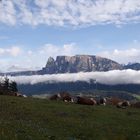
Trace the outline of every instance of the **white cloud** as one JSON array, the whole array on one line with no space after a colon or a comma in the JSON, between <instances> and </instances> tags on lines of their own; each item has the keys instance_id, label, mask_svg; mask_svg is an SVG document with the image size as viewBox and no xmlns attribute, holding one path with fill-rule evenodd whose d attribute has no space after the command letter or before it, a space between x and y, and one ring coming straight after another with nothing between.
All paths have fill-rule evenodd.
<instances>
[{"instance_id":1,"label":"white cloud","mask_svg":"<svg viewBox=\"0 0 140 140\"><path fill-rule=\"evenodd\" d=\"M116 25L118 26L123 24L132 23L140 23L140 0L58 0L36 0L32 1L14 0L13 1L9 0L3 0L0 4L0 22L7 24L13 25L18 24L28 24L33 26L41 24L51 25L62 26L68 26L66 25L75 26L88 26L100 24L107 24L111 23Z\"/></svg>"},{"instance_id":2,"label":"white cloud","mask_svg":"<svg viewBox=\"0 0 140 140\"><path fill-rule=\"evenodd\" d=\"M49 83L66 82L70 82L83 81L90 82L91 79L95 80L100 83L104 84L108 84L112 85L117 84L129 84L131 83L140 84L140 71L130 70L112 70L114 71L104 72L90 72L82 73L84 72L69 74L71 73L62 74L44 75L25 76L8 77L12 80L14 80L19 84L35 84L44 82Z\"/></svg>"},{"instance_id":3,"label":"white cloud","mask_svg":"<svg viewBox=\"0 0 140 140\"><path fill-rule=\"evenodd\" d=\"M10 25L15 25L16 23L16 10L13 2L9 0L5 0L1 2L0 3L0 22Z\"/></svg>"},{"instance_id":4,"label":"white cloud","mask_svg":"<svg viewBox=\"0 0 140 140\"><path fill-rule=\"evenodd\" d=\"M25 71L29 71L33 68L29 66L25 67L20 65L14 64L16 65L13 65L7 68L6 71L7 72L14 72ZM37 70L39 69L35 69L33 70Z\"/></svg>"},{"instance_id":5,"label":"white cloud","mask_svg":"<svg viewBox=\"0 0 140 140\"><path fill-rule=\"evenodd\" d=\"M19 55L21 53L21 49L20 48L15 46L16 47L11 47L11 48L6 50L8 53L15 57Z\"/></svg>"},{"instance_id":6,"label":"white cloud","mask_svg":"<svg viewBox=\"0 0 140 140\"><path fill-rule=\"evenodd\" d=\"M10 55L15 57L19 55L22 51L20 47L14 46L7 48L0 48L0 55L5 55L6 56Z\"/></svg>"},{"instance_id":7,"label":"white cloud","mask_svg":"<svg viewBox=\"0 0 140 140\"><path fill-rule=\"evenodd\" d=\"M33 54L33 51L29 50L28 49L27 53L29 56Z\"/></svg>"},{"instance_id":8,"label":"white cloud","mask_svg":"<svg viewBox=\"0 0 140 140\"><path fill-rule=\"evenodd\" d=\"M77 47L75 44L76 43L73 43L69 44L65 44L62 46L58 46L51 44L46 44L41 48L39 52L41 52L39 53L45 55L55 57L59 55L74 55L76 52L78 48Z\"/></svg>"},{"instance_id":9,"label":"white cloud","mask_svg":"<svg viewBox=\"0 0 140 140\"><path fill-rule=\"evenodd\" d=\"M107 51L101 52L97 55L101 55L100 56L112 59L120 63L125 63L125 64L129 62L140 62L140 49L134 48L129 48L131 49L121 50L116 49L112 51Z\"/></svg>"}]
</instances>

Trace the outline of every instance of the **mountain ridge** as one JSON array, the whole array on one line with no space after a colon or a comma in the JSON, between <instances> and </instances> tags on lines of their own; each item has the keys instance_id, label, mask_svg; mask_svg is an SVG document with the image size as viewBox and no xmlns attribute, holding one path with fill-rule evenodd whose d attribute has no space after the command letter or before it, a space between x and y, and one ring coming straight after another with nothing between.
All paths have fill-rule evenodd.
<instances>
[{"instance_id":1,"label":"mountain ridge","mask_svg":"<svg viewBox=\"0 0 140 140\"><path fill-rule=\"evenodd\" d=\"M105 58L93 55L76 55L74 56L57 56L55 61L52 57L49 57L46 65L42 70L41 72L44 74L45 73L49 74L62 73L71 73L84 72L101 71L107 71L117 69L122 69L122 66L118 63L112 60Z\"/></svg>"},{"instance_id":2,"label":"mountain ridge","mask_svg":"<svg viewBox=\"0 0 140 140\"><path fill-rule=\"evenodd\" d=\"M57 56L55 60L53 57L49 57L47 62L45 66L45 67L41 68L43 69L38 70L28 71L12 72L4 73L0 73L1 76L8 75L14 76L27 75L37 75L50 74L67 73L73 73L84 72L105 71L116 70L131 69L136 70L140 70L140 63L136 63L125 65L124 66L118 63L117 62L110 59L94 55L81 55L67 56L63 55L65 56Z\"/></svg>"}]
</instances>

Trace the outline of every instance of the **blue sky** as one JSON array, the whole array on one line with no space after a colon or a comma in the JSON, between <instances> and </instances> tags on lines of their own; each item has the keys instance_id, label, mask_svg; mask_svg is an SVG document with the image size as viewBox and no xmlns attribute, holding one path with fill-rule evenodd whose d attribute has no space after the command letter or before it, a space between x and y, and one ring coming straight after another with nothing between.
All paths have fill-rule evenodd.
<instances>
[{"instance_id":1,"label":"blue sky","mask_svg":"<svg viewBox=\"0 0 140 140\"><path fill-rule=\"evenodd\" d=\"M9 71L33 69L38 69L45 66L48 57L53 55L54 59L57 55L66 55L85 54L100 55L100 56L112 59L120 63L136 62L140 62L140 0L80 0L11 0L3 0L0 3L0 64L1 66L0 71Z\"/></svg>"}]
</instances>

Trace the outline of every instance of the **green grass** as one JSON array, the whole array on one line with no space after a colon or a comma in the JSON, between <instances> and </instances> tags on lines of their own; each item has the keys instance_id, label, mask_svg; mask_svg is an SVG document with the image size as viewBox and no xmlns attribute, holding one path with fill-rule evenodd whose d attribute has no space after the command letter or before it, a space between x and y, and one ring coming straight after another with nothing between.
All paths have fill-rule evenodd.
<instances>
[{"instance_id":1,"label":"green grass","mask_svg":"<svg viewBox=\"0 0 140 140\"><path fill-rule=\"evenodd\" d=\"M133 96L138 100L140 101L140 95L134 94Z\"/></svg>"},{"instance_id":2,"label":"green grass","mask_svg":"<svg viewBox=\"0 0 140 140\"><path fill-rule=\"evenodd\" d=\"M0 140L140 140L140 109L129 108L127 109L119 109L114 106L90 106L73 104L60 102L29 98L23 98L4 96L0 96Z\"/></svg>"}]
</instances>

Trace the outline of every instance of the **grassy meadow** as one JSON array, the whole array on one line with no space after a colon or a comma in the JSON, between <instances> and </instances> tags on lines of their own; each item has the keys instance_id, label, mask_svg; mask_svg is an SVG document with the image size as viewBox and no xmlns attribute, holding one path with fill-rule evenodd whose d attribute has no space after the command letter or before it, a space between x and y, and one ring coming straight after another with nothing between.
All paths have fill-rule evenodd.
<instances>
[{"instance_id":1,"label":"grassy meadow","mask_svg":"<svg viewBox=\"0 0 140 140\"><path fill-rule=\"evenodd\" d=\"M45 99L24 98L8 96L0 96L0 140L140 140L140 109L131 108L123 109L119 109L114 106L91 106L74 104L66 103L59 101L49 101Z\"/></svg>"}]
</instances>

